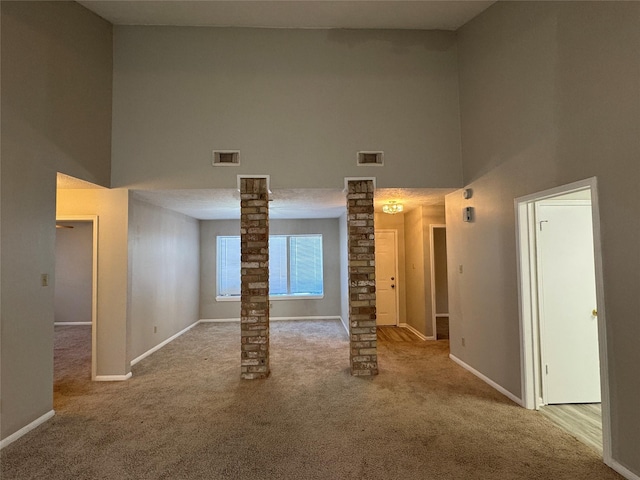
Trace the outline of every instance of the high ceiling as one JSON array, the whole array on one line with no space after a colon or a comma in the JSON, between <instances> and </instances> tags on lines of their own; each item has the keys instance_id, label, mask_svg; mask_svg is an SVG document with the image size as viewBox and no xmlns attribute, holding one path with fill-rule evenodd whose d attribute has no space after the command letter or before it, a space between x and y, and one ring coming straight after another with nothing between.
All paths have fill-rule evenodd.
<instances>
[{"instance_id":1,"label":"high ceiling","mask_svg":"<svg viewBox=\"0 0 640 480\"><path fill-rule=\"evenodd\" d=\"M412 1L396 0L252 0L144 0L140 1L118 0L85 0L78 2L115 25L223 26L229 27L306 28L328 28L456 30L490 6L495 1L477 0L458 1L450 0L416 0Z\"/></svg>"},{"instance_id":2,"label":"high ceiling","mask_svg":"<svg viewBox=\"0 0 640 480\"><path fill-rule=\"evenodd\" d=\"M115 25L219 26L230 27L300 28L317 29L323 28L455 30L492 5L496 1L473 0L459 1L433 0L287 0L144 0L140 1L84 0L78 2ZM145 201L201 219L231 219L239 217L239 194L233 189L203 190L137 191L137 195ZM272 218L328 218L340 216L345 210L345 194L339 189L291 189L273 191L270 212ZM455 189L376 189L376 211L381 211L382 205L390 201L403 202L406 212L420 205L444 205L444 195ZM63 176L59 180L59 188L91 188L91 184Z\"/></svg>"}]
</instances>

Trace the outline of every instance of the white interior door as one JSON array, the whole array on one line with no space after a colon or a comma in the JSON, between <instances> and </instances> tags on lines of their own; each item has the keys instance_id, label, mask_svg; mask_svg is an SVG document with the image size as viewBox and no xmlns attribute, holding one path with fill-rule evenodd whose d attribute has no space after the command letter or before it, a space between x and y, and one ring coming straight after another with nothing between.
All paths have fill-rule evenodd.
<instances>
[{"instance_id":1,"label":"white interior door","mask_svg":"<svg viewBox=\"0 0 640 480\"><path fill-rule=\"evenodd\" d=\"M601 401L600 386L597 318L592 219L591 205L587 202L543 202L536 204L539 303L543 384L543 398L545 404L579 403L597 403Z\"/></svg>"},{"instance_id":2,"label":"white interior door","mask_svg":"<svg viewBox=\"0 0 640 480\"><path fill-rule=\"evenodd\" d=\"M397 294L397 256L396 233L394 230L377 230L375 234L376 309L378 325L397 325L397 307L398 303Z\"/></svg>"}]
</instances>

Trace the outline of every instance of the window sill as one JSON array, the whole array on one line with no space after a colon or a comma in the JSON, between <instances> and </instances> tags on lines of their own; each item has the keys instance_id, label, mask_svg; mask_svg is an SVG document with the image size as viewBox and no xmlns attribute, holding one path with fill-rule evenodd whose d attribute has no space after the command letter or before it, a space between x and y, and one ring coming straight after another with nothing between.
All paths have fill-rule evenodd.
<instances>
[{"instance_id":1,"label":"window sill","mask_svg":"<svg viewBox=\"0 0 640 480\"><path fill-rule=\"evenodd\" d=\"M269 299L271 301L294 300L314 300L323 299L325 295L279 295L275 296L270 296ZM241 296L216 296L216 301L221 302L241 302Z\"/></svg>"}]
</instances>

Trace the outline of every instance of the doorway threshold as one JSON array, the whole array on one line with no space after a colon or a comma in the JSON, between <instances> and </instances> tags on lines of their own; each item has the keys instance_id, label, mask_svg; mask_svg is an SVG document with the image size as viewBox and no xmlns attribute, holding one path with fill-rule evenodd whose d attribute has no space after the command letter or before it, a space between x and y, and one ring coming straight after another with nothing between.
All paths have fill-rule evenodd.
<instances>
[{"instance_id":1,"label":"doorway threshold","mask_svg":"<svg viewBox=\"0 0 640 480\"><path fill-rule=\"evenodd\" d=\"M541 406L539 410L542 414L557 426L561 428L583 443L593 448L602 455L603 451L602 430L602 412L600 403L594 403L590 404L565 404Z\"/></svg>"}]
</instances>

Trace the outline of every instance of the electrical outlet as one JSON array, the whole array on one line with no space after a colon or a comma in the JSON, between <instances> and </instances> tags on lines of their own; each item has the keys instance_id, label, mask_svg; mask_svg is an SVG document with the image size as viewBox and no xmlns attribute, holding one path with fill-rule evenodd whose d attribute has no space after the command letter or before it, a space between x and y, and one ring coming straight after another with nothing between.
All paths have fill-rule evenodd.
<instances>
[{"instance_id":1,"label":"electrical outlet","mask_svg":"<svg viewBox=\"0 0 640 480\"><path fill-rule=\"evenodd\" d=\"M463 272L463 266L461 263L458 268L459 273L462 274Z\"/></svg>"},{"instance_id":2,"label":"electrical outlet","mask_svg":"<svg viewBox=\"0 0 640 480\"><path fill-rule=\"evenodd\" d=\"M154 330L153 333L157 333L157 326L154 326Z\"/></svg>"},{"instance_id":3,"label":"electrical outlet","mask_svg":"<svg viewBox=\"0 0 640 480\"><path fill-rule=\"evenodd\" d=\"M462 337L461 340L461 344L464 348L466 345L466 341L464 337Z\"/></svg>"},{"instance_id":4,"label":"electrical outlet","mask_svg":"<svg viewBox=\"0 0 640 480\"><path fill-rule=\"evenodd\" d=\"M41 286L43 287L47 287L49 284L49 275L47 274L41 274Z\"/></svg>"}]
</instances>

